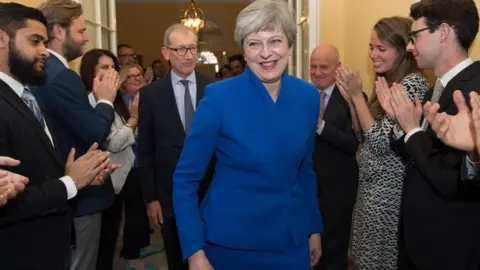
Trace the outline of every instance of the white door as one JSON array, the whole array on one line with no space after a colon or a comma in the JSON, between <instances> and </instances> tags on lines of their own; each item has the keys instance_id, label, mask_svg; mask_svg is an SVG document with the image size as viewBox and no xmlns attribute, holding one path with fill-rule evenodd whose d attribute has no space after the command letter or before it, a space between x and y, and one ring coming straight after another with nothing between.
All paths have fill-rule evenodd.
<instances>
[{"instance_id":1,"label":"white door","mask_svg":"<svg viewBox=\"0 0 480 270\"><path fill-rule=\"evenodd\" d=\"M319 10L320 0L288 0L289 5L295 10L295 13L297 25L297 35L293 45L293 49L289 61L288 73L292 75L309 81L309 58L312 51L319 42L318 36L320 27L319 22Z\"/></svg>"}]
</instances>

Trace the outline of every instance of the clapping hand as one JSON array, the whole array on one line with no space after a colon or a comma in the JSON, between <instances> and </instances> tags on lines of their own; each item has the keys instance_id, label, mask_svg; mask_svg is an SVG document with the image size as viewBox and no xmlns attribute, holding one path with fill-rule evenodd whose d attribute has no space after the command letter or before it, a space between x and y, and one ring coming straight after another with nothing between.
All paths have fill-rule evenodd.
<instances>
[{"instance_id":1,"label":"clapping hand","mask_svg":"<svg viewBox=\"0 0 480 270\"><path fill-rule=\"evenodd\" d=\"M341 87L350 99L353 97L358 95L363 96L362 87L362 83L361 78L358 72L353 72L349 67L341 65L343 66L338 67L336 73L336 82L340 89Z\"/></svg>"},{"instance_id":2,"label":"clapping hand","mask_svg":"<svg viewBox=\"0 0 480 270\"><path fill-rule=\"evenodd\" d=\"M433 104L429 102L426 103L423 108L425 117L432 129L440 140L447 145L465 151L473 151L480 142L476 135L477 134L476 130L475 121L473 121L473 116L468 107L461 91L458 90L453 93L453 99L459 112L455 115L449 115L444 112L440 113L438 111L440 107L438 103ZM470 93L470 98L475 115L475 119L479 117L479 113L478 94L474 92ZM480 123L477 123L480 131Z\"/></svg>"},{"instance_id":3,"label":"clapping hand","mask_svg":"<svg viewBox=\"0 0 480 270\"><path fill-rule=\"evenodd\" d=\"M406 133L407 133L414 129L419 127L419 123L422 115L422 107L419 99L416 95L413 103L407 93L403 88L401 84L393 83L391 90L391 106L393 110L394 116L398 124L402 129Z\"/></svg>"},{"instance_id":4,"label":"clapping hand","mask_svg":"<svg viewBox=\"0 0 480 270\"><path fill-rule=\"evenodd\" d=\"M25 189L25 185L27 184L29 180L27 177L4 170L0 170L0 206L5 205L9 200L14 198L17 194L21 192ZM9 157L5 157L1 156L0 159L0 166L18 166L20 163L20 161L13 159Z\"/></svg>"},{"instance_id":5,"label":"clapping hand","mask_svg":"<svg viewBox=\"0 0 480 270\"><path fill-rule=\"evenodd\" d=\"M390 118L395 119L395 114L392 107L392 92L385 78L383 77L378 77L376 81L375 82L375 91L379 102L381 106L385 112Z\"/></svg>"}]
</instances>

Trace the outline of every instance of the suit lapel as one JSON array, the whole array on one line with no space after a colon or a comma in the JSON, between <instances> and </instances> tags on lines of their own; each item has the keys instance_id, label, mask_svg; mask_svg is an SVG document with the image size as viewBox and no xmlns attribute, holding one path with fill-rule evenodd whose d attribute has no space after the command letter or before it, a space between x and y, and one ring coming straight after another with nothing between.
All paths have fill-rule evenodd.
<instances>
[{"instance_id":1,"label":"suit lapel","mask_svg":"<svg viewBox=\"0 0 480 270\"><path fill-rule=\"evenodd\" d=\"M464 85L466 81L470 81L472 77L476 75L480 67L480 62L474 62L459 73L448 82L438 102L440 105L440 110L444 110L450 106L453 102L453 91L460 89Z\"/></svg>"},{"instance_id":2,"label":"suit lapel","mask_svg":"<svg viewBox=\"0 0 480 270\"><path fill-rule=\"evenodd\" d=\"M56 160L63 166L63 162L54 148L44 129L35 116L31 111L11 88L2 81L1 80L0 89L0 93L8 103L20 113L39 136L41 140L44 145ZM46 121L48 127L48 122L46 117L44 117Z\"/></svg>"}]
</instances>

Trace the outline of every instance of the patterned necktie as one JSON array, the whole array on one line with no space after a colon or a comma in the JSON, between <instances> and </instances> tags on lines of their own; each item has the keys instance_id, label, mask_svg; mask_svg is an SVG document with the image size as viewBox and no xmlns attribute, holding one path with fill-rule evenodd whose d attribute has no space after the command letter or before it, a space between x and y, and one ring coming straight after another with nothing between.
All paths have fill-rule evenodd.
<instances>
[{"instance_id":1,"label":"patterned necktie","mask_svg":"<svg viewBox=\"0 0 480 270\"><path fill-rule=\"evenodd\" d=\"M432 97L430 101L433 103L439 102L438 101L444 89L443 85L441 84L440 80L437 80L434 86Z\"/></svg>"},{"instance_id":2,"label":"patterned necktie","mask_svg":"<svg viewBox=\"0 0 480 270\"><path fill-rule=\"evenodd\" d=\"M37 102L30 89L28 88L24 88L21 99L34 114L37 119L43 128L45 128L45 124L43 115Z\"/></svg>"},{"instance_id":3,"label":"patterned necktie","mask_svg":"<svg viewBox=\"0 0 480 270\"><path fill-rule=\"evenodd\" d=\"M324 90L320 90L320 118L323 119L324 111L325 113L326 103L326 92Z\"/></svg>"},{"instance_id":4,"label":"patterned necktie","mask_svg":"<svg viewBox=\"0 0 480 270\"><path fill-rule=\"evenodd\" d=\"M184 100L184 105L185 121L184 125L185 127L185 131L188 132L190 128L191 120L193 119L194 111L193 105L190 94L189 87L189 81L187 80L181 80L180 82L184 85L185 89Z\"/></svg>"}]
</instances>

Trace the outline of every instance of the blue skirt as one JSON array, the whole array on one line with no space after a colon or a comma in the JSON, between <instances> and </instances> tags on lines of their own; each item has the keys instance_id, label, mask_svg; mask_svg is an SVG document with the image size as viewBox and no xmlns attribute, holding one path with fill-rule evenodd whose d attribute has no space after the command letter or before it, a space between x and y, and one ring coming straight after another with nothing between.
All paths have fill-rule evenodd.
<instances>
[{"instance_id":1,"label":"blue skirt","mask_svg":"<svg viewBox=\"0 0 480 270\"><path fill-rule=\"evenodd\" d=\"M308 240L298 246L295 246L292 241L291 249L282 252L266 251L256 251L232 249L212 244L208 244L204 247L204 251L208 259L215 270L310 270L310 257L309 244Z\"/></svg>"}]
</instances>

